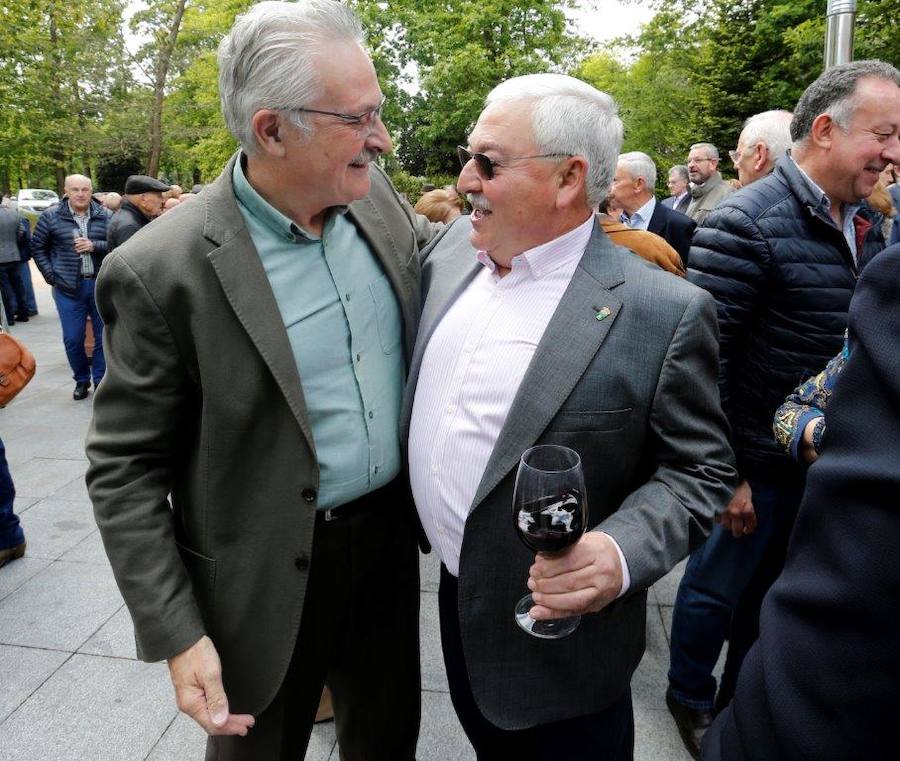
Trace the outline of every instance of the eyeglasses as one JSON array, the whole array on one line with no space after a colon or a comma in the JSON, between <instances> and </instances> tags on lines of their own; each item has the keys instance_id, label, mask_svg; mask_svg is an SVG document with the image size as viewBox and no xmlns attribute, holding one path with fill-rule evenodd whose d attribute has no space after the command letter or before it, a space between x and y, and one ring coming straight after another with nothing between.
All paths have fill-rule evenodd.
<instances>
[{"instance_id":1,"label":"eyeglasses","mask_svg":"<svg viewBox=\"0 0 900 761\"><path fill-rule=\"evenodd\" d=\"M493 180L495 167L503 167L505 164L493 160L484 154L480 153L471 153L466 149L461 146L457 146L458 158L463 169L470 161L474 160L476 165L476 169L481 179L486 180ZM505 159L507 163L514 161L530 159L571 157L574 154L566 153L549 153L535 155L512 157Z\"/></svg>"},{"instance_id":2,"label":"eyeglasses","mask_svg":"<svg viewBox=\"0 0 900 761\"><path fill-rule=\"evenodd\" d=\"M689 165L693 163L696 164L696 163L707 162L714 160L708 157L690 158L689 156L687 163Z\"/></svg>"},{"instance_id":3,"label":"eyeglasses","mask_svg":"<svg viewBox=\"0 0 900 761\"><path fill-rule=\"evenodd\" d=\"M337 112L305 108L295 108L290 110L300 112L332 116L349 125L357 127L369 126L376 118L380 119L384 104L386 100L386 96L382 96L380 103L374 108L357 115L346 114Z\"/></svg>"}]
</instances>

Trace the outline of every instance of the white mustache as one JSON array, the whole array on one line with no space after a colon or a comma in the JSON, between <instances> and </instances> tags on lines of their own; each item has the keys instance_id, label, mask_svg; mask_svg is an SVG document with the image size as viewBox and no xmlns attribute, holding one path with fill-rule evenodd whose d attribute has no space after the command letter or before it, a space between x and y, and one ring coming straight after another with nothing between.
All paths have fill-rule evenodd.
<instances>
[{"instance_id":1,"label":"white mustache","mask_svg":"<svg viewBox=\"0 0 900 761\"><path fill-rule=\"evenodd\" d=\"M488 211L488 212L492 210L490 204L483 194L479 193L468 193L466 196L467 200L474 210Z\"/></svg>"},{"instance_id":2,"label":"white mustache","mask_svg":"<svg viewBox=\"0 0 900 761\"><path fill-rule=\"evenodd\" d=\"M363 149L350 163L356 166L363 166L376 160L379 156L379 152L371 149Z\"/></svg>"}]
</instances>

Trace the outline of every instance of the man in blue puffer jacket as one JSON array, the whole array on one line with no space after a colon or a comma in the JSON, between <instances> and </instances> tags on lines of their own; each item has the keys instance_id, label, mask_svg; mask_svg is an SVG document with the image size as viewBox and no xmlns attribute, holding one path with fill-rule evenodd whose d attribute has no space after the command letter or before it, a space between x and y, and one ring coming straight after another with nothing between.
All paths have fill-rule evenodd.
<instances>
[{"instance_id":1,"label":"man in blue puffer jacket","mask_svg":"<svg viewBox=\"0 0 900 761\"><path fill-rule=\"evenodd\" d=\"M729 639L728 660L716 704L728 703L743 656L756 637L760 599L782 566L787 543L805 483L805 471L775 443L771 422L775 411L797 384L822 368L841 349L850 300L863 265L885 245L865 201L886 165L900 160L900 71L878 61L859 61L829 69L807 88L797 105L791 125L792 151L779 160L773 173L726 198L696 230L690 254L689 280L711 292L717 301L720 336L720 390L722 405L730 424L741 484L706 544L692 554L678 592L672 623L668 703L690 752L697 754L699 738L710 721L717 685L712 673L726 635Z\"/></svg>"},{"instance_id":2,"label":"man in blue puffer jacket","mask_svg":"<svg viewBox=\"0 0 900 761\"><path fill-rule=\"evenodd\" d=\"M92 184L90 179L82 175L69 175L65 181L65 195L57 205L50 207L41 214L32 236L32 256L47 283L53 286L53 294L61 322L66 353L76 384L73 394L75 400L86 399L92 377L95 387L104 376L105 366L102 342L102 320L97 310L94 298L95 276L107 251L106 231L107 217L102 206L92 198ZM85 349L86 319L91 316L95 341L93 355L89 362Z\"/></svg>"}]
</instances>

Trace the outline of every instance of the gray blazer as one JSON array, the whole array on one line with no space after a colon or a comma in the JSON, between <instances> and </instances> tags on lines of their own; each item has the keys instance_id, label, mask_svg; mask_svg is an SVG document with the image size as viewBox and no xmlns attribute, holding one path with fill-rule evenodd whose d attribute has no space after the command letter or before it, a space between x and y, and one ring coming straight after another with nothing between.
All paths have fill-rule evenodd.
<instances>
[{"instance_id":1,"label":"gray blazer","mask_svg":"<svg viewBox=\"0 0 900 761\"><path fill-rule=\"evenodd\" d=\"M716 514L727 504L737 481L717 389L718 360L715 303L707 293L612 244L598 225L523 379L482 478L466 522L460 559L459 613L463 647L474 696L484 716L503 729L519 729L602 710L622 695L644 651L646 589L706 538ZM582 455L590 513L589 528L608 532L622 548L631 576L630 592L598 613L585 616L577 632L562 641L543 641L524 634L513 620L513 607L524 592L533 554L519 541L513 529L512 495L518 459L524 450L537 443L563 444ZM423 254L422 279L424 306L405 400L401 435L407 435L413 396L425 347L437 323L479 269L469 242L470 222L462 216Z\"/></svg>"},{"instance_id":2,"label":"gray blazer","mask_svg":"<svg viewBox=\"0 0 900 761\"><path fill-rule=\"evenodd\" d=\"M97 283L96 301L105 324L106 375L97 392L87 441L89 494L113 570L133 619L140 658L151 662L175 655L209 633L221 656L225 686L233 712L256 714L269 703L284 679L300 626L312 550L318 465L299 374L275 298L232 192L232 158L222 175L195 200L179 207L141 229L106 258ZM348 217L357 225L387 274L401 309L408 358L416 335L419 301L418 249L435 229L401 200L382 171L373 165L370 195L350 205Z\"/></svg>"}]
</instances>

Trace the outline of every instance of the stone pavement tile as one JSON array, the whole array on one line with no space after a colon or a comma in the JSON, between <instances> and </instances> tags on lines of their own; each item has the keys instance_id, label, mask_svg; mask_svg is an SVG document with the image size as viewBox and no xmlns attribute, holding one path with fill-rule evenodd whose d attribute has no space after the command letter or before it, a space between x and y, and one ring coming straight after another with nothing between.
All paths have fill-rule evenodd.
<instances>
[{"instance_id":1,"label":"stone pavement tile","mask_svg":"<svg viewBox=\"0 0 900 761\"><path fill-rule=\"evenodd\" d=\"M645 709L635 705L635 761L691 761L691 757L686 750L683 745L673 720L667 710Z\"/></svg>"},{"instance_id":2,"label":"stone pavement tile","mask_svg":"<svg viewBox=\"0 0 900 761\"><path fill-rule=\"evenodd\" d=\"M83 501L69 501L53 498L45 498L21 516L21 523L26 535L28 553L34 557L57 559L97 530L90 504Z\"/></svg>"},{"instance_id":3,"label":"stone pavement tile","mask_svg":"<svg viewBox=\"0 0 900 761\"><path fill-rule=\"evenodd\" d=\"M90 498L88 493L84 475L87 467L86 459L82 464L82 470L77 476L54 492L52 496L62 499L83 501L90 504Z\"/></svg>"},{"instance_id":4,"label":"stone pavement tile","mask_svg":"<svg viewBox=\"0 0 900 761\"><path fill-rule=\"evenodd\" d=\"M83 645L78 649L78 653L108 656L129 659L137 659L132 620L126 606L122 604L121 608Z\"/></svg>"},{"instance_id":5,"label":"stone pavement tile","mask_svg":"<svg viewBox=\"0 0 900 761\"><path fill-rule=\"evenodd\" d=\"M678 587L686 565L687 560L682 560L665 576L656 582L653 587L655 594L660 605L674 605Z\"/></svg>"},{"instance_id":6,"label":"stone pavement tile","mask_svg":"<svg viewBox=\"0 0 900 761\"><path fill-rule=\"evenodd\" d=\"M0 682L0 724L20 705L55 671L70 657L69 653L52 650L47 650L0 645L0 672L4 676ZM0 737L4 731L0 729Z\"/></svg>"},{"instance_id":7,"label":"stone pavement tile","mask_svg":"<svg viewBox=\"0 0 900 761\"><path fill-rule=\"evenodd\" d=\"M31 578L50 565L51 561L47 559L30 557L30 549L26 546L26 553L24 557L8 563L0 571L0 601L23 585Z\"/></svg>"},{"instance_id":8,"label":"stone pavement tile","mask_svg":"<svg viewBox=\"0 0 900 761\"><path fill-rule=\"evenodd\" d=\"M122 606L122 599L109 568L86 564L56 561L5 598L0 603L0 643L49 648L74 652Z\"/></svg>"},{"instance_id":9,"label":"stone pavement tile","mask_svg":"<svg viewBox=\"0 0 900 761\"><path fill-rule=\"evenodd\" d=\"M436 552L432 550L429 554L420 554L420 588L424 591L437 592L439 584L440 572L440 561Z\"/></svg>"},{"instance_id":10,"label":"stone pavement tile","mask_svg":"<svg viewBox=\"0 0 900 761\"><path fill-rule=\"evenodd\" d=\"M326 761L331 758L333 753L337 755L336 744L336 738L335 723L332 721L314 725L304 761Z\"/></svg>"},{"instance_id":11,"label":"stone pavement tile","mask_svg":"<svg viewBox=\"0 0 900 761\"><path fill-rule=\"evenodd\" d=\"M109 565L109 563L99 531L95 528L93 532L89 534L77 544L65 553L61 555L59 559L66 561L90 563L98 565ZM93 523L93 514L91 511L91 519Z\"/></svg>"},{"instance_id":12,"label":"stone pavement tile","mask_svg":"<svg viewBox=\"0 0 900 761\"><path fill-rule=\"evenodd\" d=\"M29 496L42 498L49 496L63 487L72 483L74 479L83 477L86 467L86 460L64 460L44 458L34 458L18 466L12 474L17 491Z\"/></svg>"},{"instance_id":13,"label":"stone pavement tile","mask_svg":"<svg viewBox=\"0 0 900 761\"><path fill-rule=\"evenodd\" d=\"M147 757L145 761L201 761L205 756L206 733L190 718L179 712Z\"/></svg>"},{"instance_id":14,"label":"stone pavement tile","mask_svg":"<svg viewBox=\"0 0 900 761\"><path fill-rule=\"evenodd\" d=\"M416 755L418 759L440 761L475 761L475 753L464 733L453 708L449 694L436 692L422 692L422 721Z\"/></svg>"},{"instance_id":15,"label":"stone pavement tile","mask_svg":"<svg viewBox=\"0 0 900 761\"><path fill-rule=\"evenodd\" d=\"M64 413L51 409L41 409L41 419L50 421L57 420L62 422L34 423L35 411L25 410L19 413L26 424L16 425L15 420L11 421L4 420L4 431L10 430L8 452L8 459L14 479L18 487L17 468L34 458L85 460L84 443L88 421L73 423L66 418ZM8 436L3 436L5 444Z\"/></svg>"},{"instance_id":16,"label":"stone pavement tile","mask_svg":"<svg viewBox=\"0 0 900 761\"><path fill-rule=\"evenodd\" d=\"M171 722L175 714L167 670L159 664L144 664L140 662L76 654L6 720L2 727L3 742L0 746L0 761L44 760L56 761L143 761Z\"/></svg>"},{"instance_id":17,"label":"stone pavement tile","mask_svg":"<svg viewBox=\"0 0 900 761\"><path fill-rule=\"evenodd\" d=\"M632 678L632 691L635 702L642 701L646 699L653 701L656 696L662 696L668 684L667 676L669 661L669 646L657 608L647 608L646 647L644 655Z\"/></svg>"},{"instance_id":18,"label":"stone pavement tile","mask_svg":"<svg viewBox=\"0 0 900 761\"><path fill-rule=\"evenodd\" d=\"M420 597L420 639L422 690L447 692L449 689L442 655L439 626L438 597L437 592L421 592Z\"/></svg>"}]
</instances>

